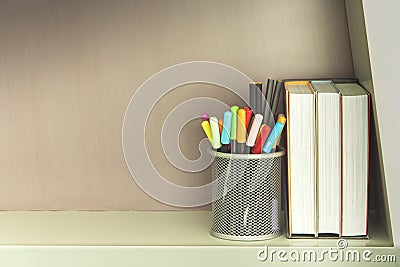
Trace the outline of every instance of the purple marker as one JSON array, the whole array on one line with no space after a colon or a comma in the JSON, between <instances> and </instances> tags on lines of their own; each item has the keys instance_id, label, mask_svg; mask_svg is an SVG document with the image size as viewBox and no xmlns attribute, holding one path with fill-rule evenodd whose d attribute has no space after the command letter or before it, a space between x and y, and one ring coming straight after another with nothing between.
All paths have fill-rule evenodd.
<instances>
[{"instance_id":1,"label":"purple marker","mask_svg":"<svg viewBox=\"0 0 400 267\"><path fill-rule=\"evenodd\" d=\"M209 121L209 114L207 113L203 113L201 116L202 121Z\"/></svg>"}]
</instances>

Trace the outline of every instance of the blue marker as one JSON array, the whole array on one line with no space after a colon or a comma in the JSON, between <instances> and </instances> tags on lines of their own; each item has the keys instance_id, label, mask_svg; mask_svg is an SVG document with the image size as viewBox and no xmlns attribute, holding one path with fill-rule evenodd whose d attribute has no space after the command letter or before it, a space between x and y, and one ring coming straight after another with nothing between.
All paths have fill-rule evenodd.
<instances>
[{"instance_id":1,"label":"blue marker","mask_svg":"<svg viewBox=\"0 0 400 267\"><path fill-rule=\"evenodd\" d=\"M285 116L280 116L277 121L277 122L275 126L268 137L267 141L266 141L262 150L263 153L271 153L272 150L277 141L280 137L282 131L286 122L286 120Z\"/></svg>"},{"instance_id":2,"label":"blue marker","mask_svg":"<svg viewBox=\"0 0 400 267\"><path fill-rule=\"evenodd\" d=\"M224 113L223 126L221 139L221 143L224 144L230 144L230 131L231 127L232 113L229 111L227 111Z\"/></svg>"}]
</instances>

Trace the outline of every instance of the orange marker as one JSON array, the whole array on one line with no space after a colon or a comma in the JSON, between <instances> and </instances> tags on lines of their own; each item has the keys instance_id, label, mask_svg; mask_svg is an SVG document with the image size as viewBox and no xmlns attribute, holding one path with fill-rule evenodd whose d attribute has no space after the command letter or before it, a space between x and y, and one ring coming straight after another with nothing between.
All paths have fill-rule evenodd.
<instances>
[{"instance_id":1,"label":"orange marker","mask_svg":"<svg viewBox=\"0 0 400 267\"><path fill-rule=\"evenodd\" d=\"M223 121L222 120L218 120L218 123L220 135L222 135L223 123Z\"/></svg>"}]
</instances>

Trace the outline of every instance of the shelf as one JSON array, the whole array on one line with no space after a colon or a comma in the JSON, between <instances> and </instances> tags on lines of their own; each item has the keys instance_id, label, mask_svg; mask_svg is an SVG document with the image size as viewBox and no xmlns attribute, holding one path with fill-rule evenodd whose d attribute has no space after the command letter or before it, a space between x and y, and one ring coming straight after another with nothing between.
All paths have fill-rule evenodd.
<instances>
[{"instance_id":1,"label":"shelf","mask_svg":"<svg viewBox=\"0 0 400 267\"><path fill-rule=\"evenodd\" d=\"M183 246L233 246L258 247L266 245L277 247L336 247L336 239L289 239L284 235L275 239L263 241L232 241L224 240L213 237L208 233L211 225L211 213L207 211L158 211L154 212L146 211L112 211L96 212L74 211L9 211L0 213L0 245L23 245L30 246L34 245L47 246ZM384 232L377 231L383 227L374 227L378 220L370 220L374 231L370 233L370 239L347 239L350 247L389 247L393 245Z\"/></svg>"},{"instance_id":2,"label":"shelf","mask_svg":"<svg viewBox=\"0 0 400 267\"><path fill-rule=\"evenodd\" d=\"M188 264L192 266L210 266L220 263L238 266L245 264L262 264L257 257L258 251L266 246L271 249L313 249L318 252L325 248L337 248L336 239L287 239L284 235L272 240L252 242L246 241L228 241L212 237L209 233L211 222L211 213L207 211L105 211L101 212L71 211L5 211L0 213L0 266L25 266L33 262L39 266L53 266L54 262L59 266L70 266L77 264L88 266L109 266L116 263L120 266L129 266L133 263L142 263L147 266L154 266L167 265L178 266ZM371 232L371 240L347 239L350 248L373 249L374 253L389 254L397 255L398 251L387 240L387 234L380 232ZM284 266L285 262L273 262ZM379 226L372 229L381 229Z\"/></svg>"}]
</instances>

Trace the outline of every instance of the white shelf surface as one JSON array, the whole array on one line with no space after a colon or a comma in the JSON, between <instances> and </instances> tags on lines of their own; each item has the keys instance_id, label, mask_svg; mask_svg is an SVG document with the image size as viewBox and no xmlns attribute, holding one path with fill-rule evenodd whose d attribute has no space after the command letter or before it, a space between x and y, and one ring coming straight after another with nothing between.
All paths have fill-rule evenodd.
<instances>
[{"instance_id":1,"label":"white shelf surface","mask_svg":"<svg viewBox=\"0 0 400 267\"><path fill-rule=\"evenodd\" d=\"M211 213L207 211L107 211L100 212L75 211L2 211L0 215L0 266L54 266L55 262L59 266L132 266L139 263L143 266L249 266L263 265L270 262L259 261L256 254L266 246L271 250L312 249L319 253L325 248L337 248L336 239L289 239L284 235L275 239L255 242L222 240L211 236L209 230L211 223ZM394 255L400 260L399 249L391 246L382 233L372 231L370 240L352 239L347 239L350 248L371 249L376 253ZM336 264L352 266L365 266L369 264L364 262L348 263L337 261ZM287 262L281 262L275 259L274 266L287 266ZM393 262L384 266L396 266ZM303 266L308 266L309 262L305 262ZM319 264L325 265L325 261Z\"/></svg>"},{"instance_id":2,"label":"white shelf surface","mask_svg":"<svg viewBox=\"0 0 400 267\"><path fill-rule=\"evenodd\" d=\"M285 235L271 240L261 241L231 241L219 239L212 236L208 233L211 226L211 213L207 211L103 211L96 212L77 211L2 211L0 215L0 245L13 245L78 246L235 246L258 247L266 245L280 247L335 247L337 239L288 239ZM358 247L387 247L393 245L386 238L384 233L375 230L374 220L372 220L370 239L347 239L349 246Z\"/></svg>"}]
</instances>

